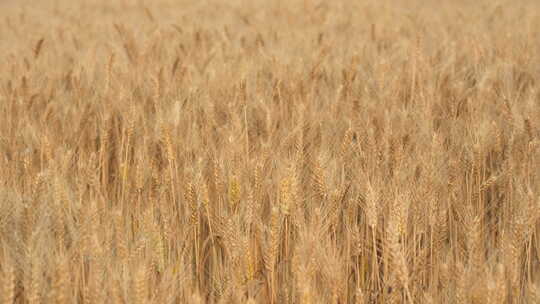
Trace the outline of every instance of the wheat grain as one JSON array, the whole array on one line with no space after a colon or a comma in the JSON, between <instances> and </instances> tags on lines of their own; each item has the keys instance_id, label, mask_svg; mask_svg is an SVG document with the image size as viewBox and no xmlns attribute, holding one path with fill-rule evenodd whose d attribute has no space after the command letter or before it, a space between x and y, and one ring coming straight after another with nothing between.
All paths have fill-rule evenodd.
<instances>
[{"instance_id":1,"label":"wheat grain","mask_svg":"<svg viewBox=\"0 0 540 304\"><path fill-rule=\"evenodd\" d=\"M540 267L538 234L539 196L538 66L540 50L537 19L538 1L528 0L512 3L417 0L404 3L334 1L331 5L309 1L206 2L187 7L174 1L154 0L151 8L125 1L56 1L53 10L46 2L35 1L30 5L0 4L2 46L0 55L0 155L0 300L4 303L323 303L534 303Z\"/></svg>"}]
</instances>

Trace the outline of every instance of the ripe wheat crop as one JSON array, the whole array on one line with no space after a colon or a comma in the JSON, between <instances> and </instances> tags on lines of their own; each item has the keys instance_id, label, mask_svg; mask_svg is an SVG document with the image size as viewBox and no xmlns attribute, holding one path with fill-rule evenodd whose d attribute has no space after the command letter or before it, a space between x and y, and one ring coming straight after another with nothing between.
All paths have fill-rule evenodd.
<instances>
[{"instance_id":1,"label":"ripe wheat crop","mask_svg":"<svg viewBox=\"0 0 540 304\"><path fill-rule=\"evenodd\" d=\"M0 6L0 303L217 303L307 304L384 303L540 303L540 17L539 1L443 1L425 0L397 1L242 0L216 1L159 0L147 1L113 0L2 0Z\"/></svg>"}]
</instances>

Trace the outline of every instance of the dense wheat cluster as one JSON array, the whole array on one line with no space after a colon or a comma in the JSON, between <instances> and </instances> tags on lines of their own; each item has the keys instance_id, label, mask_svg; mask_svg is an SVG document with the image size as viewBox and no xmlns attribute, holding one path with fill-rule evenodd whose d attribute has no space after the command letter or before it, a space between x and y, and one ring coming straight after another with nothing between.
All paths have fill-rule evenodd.
<instances>
[{"instance_id":1,"label":"dense wheat cluster","mask_svg":"<svg viewBox=\"0 0 540 304\"><path fill-rule=\"evenodd\" d=\"M540 4L536 1L503 2L485 1L367 1L257 0L205 1L165 0L21 1L0 0L0 303L270 303L408 303L540 303L540 141Z\"/></svg>"}]
</instances>

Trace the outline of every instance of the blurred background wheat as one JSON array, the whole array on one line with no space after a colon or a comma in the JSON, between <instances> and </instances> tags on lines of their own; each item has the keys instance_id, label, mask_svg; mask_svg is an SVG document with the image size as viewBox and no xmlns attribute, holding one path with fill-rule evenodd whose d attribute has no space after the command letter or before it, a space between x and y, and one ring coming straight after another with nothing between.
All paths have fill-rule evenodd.
<instances>
[{"instance_id":1,"label":"blurred background wheat","mask_svg":"<svg viewBox=\"0 0 540 304\"><path fill-rule=\"evenodd\" d=\"M0 303L12 303L540 303L539 159L540 111L540 4L536 1L365 1L259 0L51 1L3 0L0 9Z\"/></svg>"}]
</instances>

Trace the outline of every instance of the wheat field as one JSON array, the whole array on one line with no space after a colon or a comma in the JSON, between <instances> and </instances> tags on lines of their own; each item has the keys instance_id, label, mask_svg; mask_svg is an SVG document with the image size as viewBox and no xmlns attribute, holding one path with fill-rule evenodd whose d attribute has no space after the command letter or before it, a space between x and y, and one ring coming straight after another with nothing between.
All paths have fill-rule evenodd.
<instances>
[{"instance_id":1,"label":"wheat field","mask_svg":"<svg viewBox=\"0 0 540 304\"><path fill-rule=\"evenodd\" d=\"M540 3L536 1L401 1L229 0L173 0L133 1L125 0L59 1L1 0L0 9L0 303L160 303L338 304L353 303L540 303L540 34Z\"/></svg>"}]
</instances>

